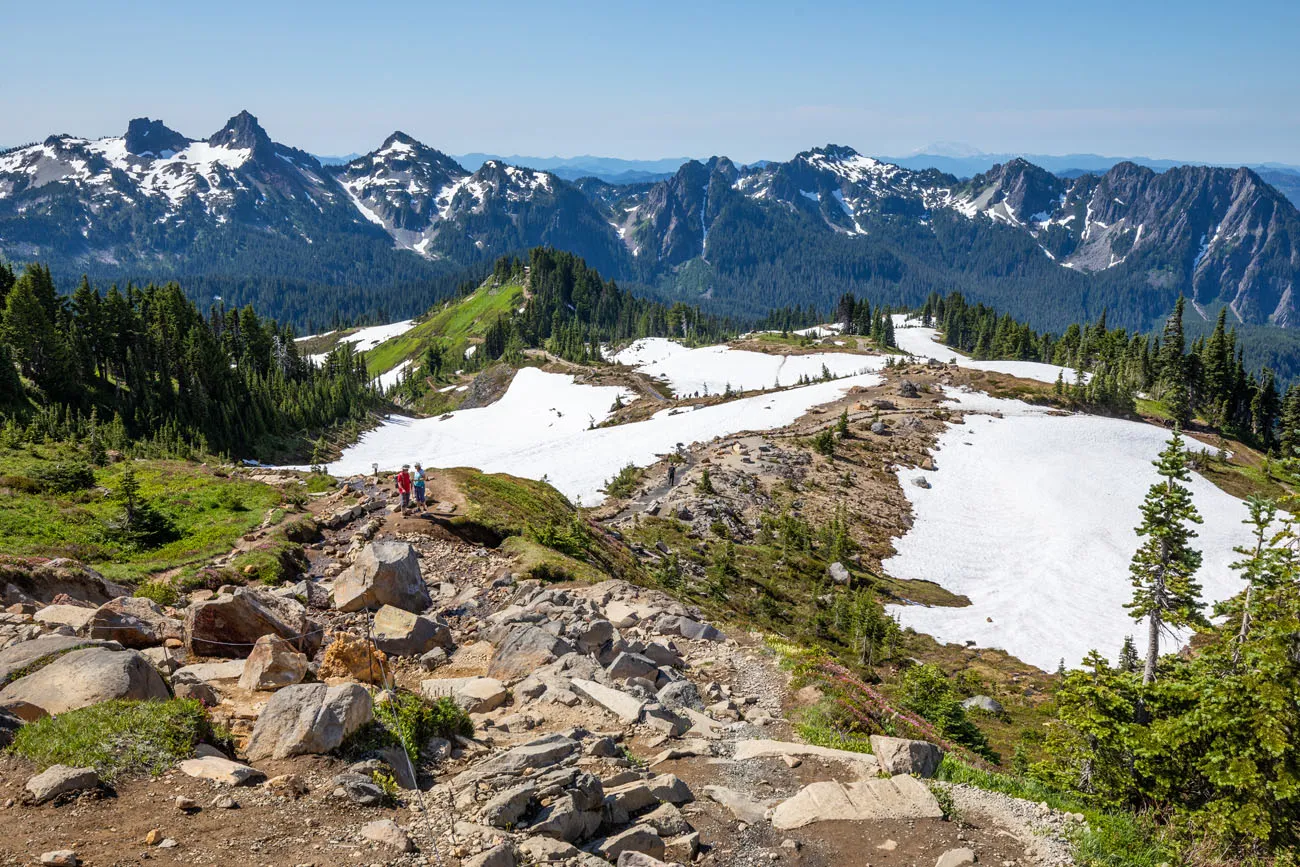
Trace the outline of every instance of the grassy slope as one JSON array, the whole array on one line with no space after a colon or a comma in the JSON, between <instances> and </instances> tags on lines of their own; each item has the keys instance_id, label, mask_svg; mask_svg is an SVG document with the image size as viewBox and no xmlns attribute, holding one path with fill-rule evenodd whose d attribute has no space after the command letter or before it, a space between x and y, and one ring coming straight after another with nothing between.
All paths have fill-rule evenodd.
<instances>
[{"instance_id":1,"label":"grassy slope","mask_svg":"<svg viewBox=\"0 0 1300 867\"><path fill-rule=\"evenodd\" d=\"M431 310L408 332L385 342L366 353L369 372L375 376L391 370L407 359L418 359L421 353L435 340L441 340L452 355L462 354L474 339L481 337L496 318L518 308L524 297L524 287L518 283L508 283L498 286L484 285L468 296L450 300Z\"/></svg>"},{"instance_id":2,"label":"grassy slope","mask_svg":"<svg viewBox=\"0 0 1300 867\"><path fill-rule=\"evenodd\" d=\"M85 460L74 446L59 444L0 450L0 553L24 557L71 557L87 563L111 580L133 584L161 571L198 563L229 551L237 539L260 524L268 511L281 503L281 492L263 483L228 479L211 467L179 461L133 461L141 496L171 518L180 534L178 539L152 551L133 551L125 548L106 531L109 523L120 515L122 508L113 493L119 489L124 463L94 469L96 488L64 494L29 489L54 466Z\"/></svg>"}]
</instances>

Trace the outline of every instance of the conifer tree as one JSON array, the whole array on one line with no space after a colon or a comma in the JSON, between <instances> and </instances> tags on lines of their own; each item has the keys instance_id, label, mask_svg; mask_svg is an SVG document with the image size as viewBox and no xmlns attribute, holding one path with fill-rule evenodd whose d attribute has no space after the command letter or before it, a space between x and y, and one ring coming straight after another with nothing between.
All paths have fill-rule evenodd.
<instances>
[{"instance_id":1,"label":"conifer tree","mask_svg":"<svg viewBox=\"0 0 1300 867\"><path fill-rule=\"evenodd\" d=\"M1194 577L1203 557L1189 542L1197 535L1190 525L1203 523L1192 501L1190 490L1180 483L1190 480L1182 435L1176 430L1154 465L1162 479L1151 487L1141 508L1143 520L1135 532L1145 539L1134 556L1129 569L1135 595L1126 606L1135 620L1147 619L1148 643L1142 683L1149 684L1155 679L1161 631L1166 627L1182 627L1204 623L1199 585Z\"/></svg>"}]
</instances>

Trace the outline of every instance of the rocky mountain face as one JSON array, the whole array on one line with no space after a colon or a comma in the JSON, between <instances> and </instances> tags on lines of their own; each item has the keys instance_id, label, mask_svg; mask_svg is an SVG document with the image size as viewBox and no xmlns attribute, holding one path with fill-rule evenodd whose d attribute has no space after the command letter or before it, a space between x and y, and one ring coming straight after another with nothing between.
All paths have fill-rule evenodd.
<instances>
[{"instance_id":1,"label":"rocky mountain face","mask_svg":"<svg viewBox=\"0 0 1300 867\"><path fill-rule=\"evenodd\" d=\"M1020 158L964 182L934 169L914 171L832 145L802 152L789 161L742 168L725 157L686 162L667 180L617 185L591 178L570 182L547 172L489 160L471 173L449 156L397 131L374 151L340 166L323 166L306 152L274 142L246 111L205 140L192 140L154 120L134 119L123 136L92 141L63 135L0 154L0 254L15 261L43 259L70 271L148 277L226 273L256 282L271 279L314 281L332 286L380 286L431 280L539 244L574 251L603 272L673 297L705 297L728 312L753 313L781 304L829 306L841 291L853 290L893 303L915 303L929 291L960 289L1048 327L1110 309L1120 322L1146 327L1185 292L1207 316L1226 304L1241 322L1294 327L1300 320L1295 288L1300 275L1300 216L1291 202L1249 169L1181 167L1159 173L1130 163L1065 180Z\"/></svg>"}]
</instances>

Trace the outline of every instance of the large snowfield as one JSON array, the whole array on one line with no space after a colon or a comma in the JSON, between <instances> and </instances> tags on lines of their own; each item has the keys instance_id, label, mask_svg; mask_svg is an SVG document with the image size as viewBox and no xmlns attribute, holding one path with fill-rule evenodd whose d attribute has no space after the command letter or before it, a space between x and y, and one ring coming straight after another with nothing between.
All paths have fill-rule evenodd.
<instances>
[{"instance_id":1,"label":"large snowfield","mask_svg":"<svg viewBox=\"0 0 1300 867\"><path fill-rule=\"evenodd\" d=\"M936 340L937 332L934 328L925 328L903 314L894 314L895 340L898 347L904 351L920 357L931 358L948 363L956 363L959 367L1003 373L1015 376L1054 384L1062 373L1066 385L1075 382L1076 372L1071 368L1037 362L1006 360L976 360L955 351Z\"/></svg>"},{"instance_id":2,"label":"large snowfield","mask_svg":"<svg viewBox=\"0 0 1300 867\"><path fill-rule=\"evenodd\" d=\"M1090 649L1096 648L1113 662L1125 637L1131 634L1144 649L1145 625L1134 622L1122 606L1131 598L1128 565L1140 541L1133 529L1140 523L1139 505L1157 476L1151 464L1170 434L1153 425L1086 415L1054 416L1027 404L974 393L952 393L967 414L965 425L952 425L939 439L935 472L900 470L899 478L916 514L913 528L895 543L897 554L882 565L896 578L931 580L973 602L965 608L898 606L891 609L903 624L943 641L1001 648L1040 668L1053 671L1061 659L1074 668ZM1190 489L1203 520L1196 543L1205 556L1199 576L1207 603L1228 598L1243 589L1242 581L1227 566L1237 558L1232 546L1248 543L1245 504L1193 473ZM933 487L925 490L912 482L923 475ZM1177 648L1174 639L1164 638L1162 652ZM1001 412L1001 419L975 412Z\"/></svg>"},{"instance_id":3,"label":"large snowfield","mask_svg":"<svg viewBox=\"0 0 1300 867\"><path fill-rule=\"evenodd\" d=\"M630 399L636 396L624 388L577 384L571 376L524 368L518 372L503 398L489 406L452 412L445 418L413 419L395 416L365 435L327 470L336 477L370 472L374 463L384 472L418 460L428 467L474 467L487 472L503 472L534 479L545 477L563 494L588 506L600 503L602 486L629 462L645 467L676 447L744 431L774 429L792 423L810 408L836 399L852 386L873 386L882 380L878 375L864 374L695 409L665 409L648 420L603 428L591 427L607 418L617 396Z\"/></svg>"},{"instance_id":4,"label":"large snowfield","mask_svg":"<svg viewBox=\"0 0 1300 867\"><path fill-rule=\"evenodd\" d=\"M797 384L803 376L815 380L827 369L835 378L880 370L884 365L886 357L836 353L816 353L800 355L779 355L733 349L725 344L691 349L666 338L642 338L615 355L609 360L633 367L640 373L666 381L678 396L723 394L728 386L737 391L760 390Z\"/></svg>"}]
</instances>

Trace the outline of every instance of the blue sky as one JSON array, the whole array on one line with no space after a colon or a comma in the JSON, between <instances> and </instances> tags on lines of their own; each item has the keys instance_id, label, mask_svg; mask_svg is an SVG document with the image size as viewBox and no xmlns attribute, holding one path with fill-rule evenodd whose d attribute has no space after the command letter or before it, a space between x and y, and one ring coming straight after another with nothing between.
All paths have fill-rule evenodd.
<instances>
[{"instance_id":1,"label":"blue sky","mask_svg":"<svg viewBox=\"0 0 1300 867\"><path fill-rule=\"evenodd\" d=\"M370 150L397 127L447 152L483 151L548 156L586 153L633 158L726 154L740 161L784 157L823 142L848 144L865 153L903 155L936 141L961 142L987 152L1093 152L1223 162L1300 162L1300 3L1275 0L1056 3L1052 2L775 3L583 2L275 2L171 3L62 0L56 3L6 3L0 76L0 144L21 144L58 131L93 136L121 133L129 117L152 116L193 137L207 136L241 108L254 112L275 139L325 155Z\"/></svg>"}]
</instances>

